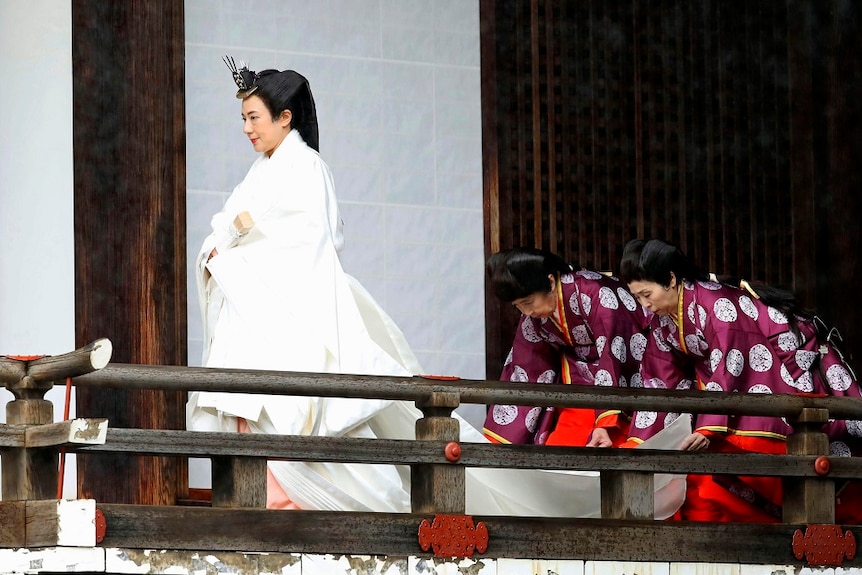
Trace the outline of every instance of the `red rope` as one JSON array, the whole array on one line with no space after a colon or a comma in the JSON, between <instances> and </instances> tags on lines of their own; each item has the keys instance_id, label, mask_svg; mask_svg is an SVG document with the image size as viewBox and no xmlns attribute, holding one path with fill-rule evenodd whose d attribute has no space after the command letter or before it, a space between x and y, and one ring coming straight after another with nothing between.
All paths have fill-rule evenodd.
<instances>
[{"instance_id":1,"label":"red rope","mask_svg":"<svg viewBox=\"0 0 862 575\"><path fill-rule=\"evenodd\" d=\"M65 469L65 449L61 449L60 454L60 460L58 478L57 495L57 499L62 499ZM63 420L66 421L69 419L72 377L68 377L66 381L66 389Z\"/></svg>"}]
</instances>

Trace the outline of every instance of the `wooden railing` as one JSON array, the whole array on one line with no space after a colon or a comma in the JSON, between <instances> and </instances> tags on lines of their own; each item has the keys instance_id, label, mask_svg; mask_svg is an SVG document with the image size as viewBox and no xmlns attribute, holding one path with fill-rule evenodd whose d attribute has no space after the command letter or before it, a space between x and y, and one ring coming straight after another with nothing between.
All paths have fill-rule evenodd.
<instances>
[{"instance_id":1,"label":"wooden railing","mask_svg":"<svg viewBox=\"0 0 862 575\"><path fill-rule=\"evenodd\" d=\"M796 563L862 565L843 542L862 536L862 527L832 528L827 561L812 553L800 558L809 526L835 523L835 482L862 478L862 458L829 457L827 438L819 429L829 418L862 420L862 399L521 384L492 381L440 381L431 379L111 364L104 359L105 339L64 356L36 359L0 358L0 379L15 396L7 409L7 425L0 427L4 502L0 503L0 517L8 528L0 532L0 547L33 547L63 545L55 488L59 450L86 452L123 452L148 456L204 457L213 460L211 507L94 504L107 525L101 545L108 547L358 554L403 556L435 553L419 547L419 526L439 515L464 515L466 467L517 468L598 471L601 477L602 519L473 516L473 525L483 522L488 534L484 557L792 564ZM74 385L118 389L192 390L413 401L425 416L417 422L415 441L110 428L104 418L52 423L50 404L42 398L53 382L75 375ZM603 408L668 412L761 415L785 418L793 427L787 455L739 454L458 443L458 457L452 457L452 442L459 442L458 422L450 416L461 403ZM387 513L265 510L267 459L410 465L412 513ZM784 491L783 524L718 524L652 520L652 493L653 473L743 474L781 477ZM824 549L809 531L807 538Z\"/></svg>"}]
</instances>

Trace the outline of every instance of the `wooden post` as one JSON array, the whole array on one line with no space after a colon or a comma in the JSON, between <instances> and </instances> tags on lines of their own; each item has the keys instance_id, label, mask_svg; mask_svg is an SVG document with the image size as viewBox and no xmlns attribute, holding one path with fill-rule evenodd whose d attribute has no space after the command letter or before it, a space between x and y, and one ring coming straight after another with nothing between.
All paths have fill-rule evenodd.
<instances>
[{"instance_id":1,"label":"wooden post","mask_svg":"<svg viewBox=\"0 0 862 575\"><path fill-rule=\"evenodd\" d=\"M439 464L413 464L411 468L411 505L413 513L438 513L465 514L465 469L462 465ZM452 412L461 403L458 393L434 392L425 400L416 402L417 407L422 410L424 417L416 422L416 440L437 440L458 442L460 438L460 428L458 420L451 417Z\"/></svg>"},{"instance_id":2,"label":"wooden post","mask_svg":"<svg viewBox=\"0 0 862 575\"><path fill-rule=\"evenodd\" d=\"M57 382L100 369L109 363L113 347L108 339L100 339L78 350L65 354L34 359L21 359L13 357L0 357L0 380L13 395L15 399L8 403L6 409L7 425L47 425L53 423L53 405L43 397ZM55 444L42 447L18 447L2 449L2 496L5 501L48 499L56 499L58 475L59 449Z\"/></svg>"},{"instance_id":3,"label":"wooden post","mask_svg":"<svg viewBox=\"0 0 862 575\"><path fill-rule=\"evenodd\" d=\"M835 523L835 488L834 481L828 478L788 478L783 478L783 519L784 523L831 524ZM787 454L792 455L829 455L829 439L820 429L828 421L829 415L827 409L804 408L796 420L791 422L795 431L787 438Z\"/></svg>"},{"instance_id":4,"label":"wooden post","mask_svg":"<svg viewBox=\"0 0 862 575\"><path fill-rule=\"evenodd\" d=\"M267 490L267 459L250 457L231 457L221 456L211 458L212 464L212 506L226 508L266 508Z\"/></svg>"},{"instance_id":5,"label":"wooden post","mask_svg":"<svg viewBox=\"0 0 862 575\"><path fill-rule=\"evenodd\" d=\"M654 473L619 471L600 471L601 502L601 516L605 519L654 519Z\"/></svg>"}]
</instances>

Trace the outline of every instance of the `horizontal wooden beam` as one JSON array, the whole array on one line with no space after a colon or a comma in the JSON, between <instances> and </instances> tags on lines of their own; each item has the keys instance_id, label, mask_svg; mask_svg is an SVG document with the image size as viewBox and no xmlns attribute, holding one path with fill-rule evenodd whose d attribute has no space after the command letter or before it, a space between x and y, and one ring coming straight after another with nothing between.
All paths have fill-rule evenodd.
<instances>
[{"instance_id":1,"label":"horizontal wooden beam","mask_svg":"<svg viewBox=\"0 0 862 575\"><path fill-rule=\"evenodd\" d=\"M55 423L33 426L26 426L26 447L62 447L74 445L81 445L104 444L106 439L108 424L108 420L103 418L80 418Z\"/></svg>"},{"instance_id":2,"label":"horizontal wooden beam","mask_svg":"<svg viewBox=\"0 0 862 575\"><path fill-rule=\"evenodd\" d=\"M310 373L125 364L110 364L103 369L75 378L75 384L79 386L124 389L192 390L330 397L385 399L425 402L434 394L457 394L462 404L506 404L613 409L687 413L754 415L795 418L806 408L828 409L831 418L862 420L862 398L836 397L820 397L774 394L732 394L690 390L608 388L597 386L555 385L548 384L536 385L496 381L474 380L443 381L418 377L400 377Z\"/></svg>"},{"instance_id":3,"label":"horizontal wooden beam","mask_svg":"<svg viewBox=\"0 0 862 575\"><path fill-rule=\"evenodd\" d=\"M25 547L32 548L60 546L77 547L92 547L96 545L95 509L95 500L31 500L29 501L0 501L0 547L9 548Z\"/></svg>"},{"instance_id":4,"label":"horizontal wooden beam","mask_svg":"<svg viewBox=\"0 0 862 575\"><path fill-rule=\"evenodd\" d=\"M820 477L815 469L816 456L791 456L760 454L746 454L704 453L639 449L614 449L461 443L461 456L457 463L448 462L445 453L446 441L421 441L272 435L110 428L104 445L68 445L69 450L88 453L97 452L126 452L134 454L195 457L226 456L260 457L275 460L316 461L338 461L348 463L415 464L442 464L492 468L631 471L678 474L683 473L732 473L743 468L746 475ZM862 458L829 457L830 469L828 478L862 478Z\"/></svg>"},{"instance_id":5,"label":"horizontal wooden beam","mask_svg":"<svg viewBox=\"0 0 862 575\"><path fill-rule=\"evenodd\" d=\"M423 552L418 542L418 530L422 519L433 519L433 515L415 514L359 513L168 507L99 504L108 525L103 547L116 547L265 552L279 552L411 556L430 556L431 552ZM668 521L530 518L473 516L474 523L485 522L489 536L487 551L475 557L504 558L733 563L804 565L793 556L792 537L797 529L805 530L805 525L759 524L712 524ZM862 553L842 566L862 566ZM862 528L852 527L857 541L862 535Z\"/></svg>"}]
</instances>

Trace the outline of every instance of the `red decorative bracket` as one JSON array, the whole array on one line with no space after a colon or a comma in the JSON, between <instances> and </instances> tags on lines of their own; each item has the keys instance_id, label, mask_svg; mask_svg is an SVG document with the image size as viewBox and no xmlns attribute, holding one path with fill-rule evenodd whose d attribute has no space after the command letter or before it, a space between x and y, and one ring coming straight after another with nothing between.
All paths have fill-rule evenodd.
<instances>
[{"instance_id":1,"label":"red decorative bracket","mask_svg":"<svg viewBox=\"0 0 862 575\"><path fill-rule=\"evenodd\" d=\"M793 555L798 559L806 559L809 565L816 566L840 566L845 558L851 560L855 557L856 547L855 537L851 531L847 531L842 534L840 525L819 524L817 525L808 525L804 534L798 528L794 533L792 543Z\"/></svg>"},{"instance_id":2,"label":"red decorative bracket","mask_svg":"<svg viewBox=\"0 0 862 575\"><path fill-rule=\"evenodd\" d=\"M426 519L420 523L418 537L421 548L425 551L432 547L436 557L472 557L474 549L481 553L486 552L488 541L488 531L483 521L474 526L473 517L466 515L435 515L432 524Z\"/></svg>"},{"instance_id":3,"label":"red decorative bracket","mask_svg":"<svg viewBox=\"0 0 862 575\"><path fill-rule=\"evenodd\" d=\"M96 542L100 543L104 540L106 533L107 528L106 519L103 512L99 509L96 509L95 516Z\"/></svg>"}]
</instances>

